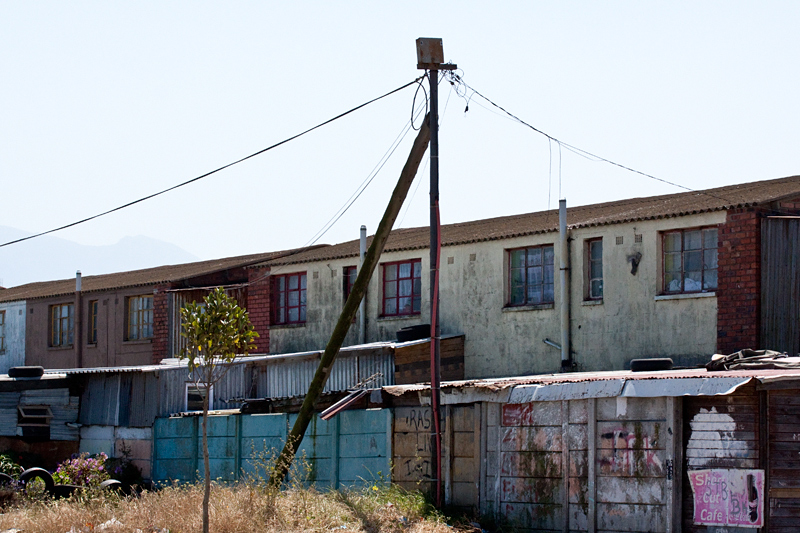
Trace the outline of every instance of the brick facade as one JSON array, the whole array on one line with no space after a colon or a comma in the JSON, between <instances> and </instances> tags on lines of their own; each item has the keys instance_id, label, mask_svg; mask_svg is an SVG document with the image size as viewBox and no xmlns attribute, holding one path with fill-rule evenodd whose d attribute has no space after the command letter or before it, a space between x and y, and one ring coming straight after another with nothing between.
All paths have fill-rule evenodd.
<instances>
[{"instance_id":1,"label":"brick facade","mask_svg":"<svg viewBox=\"0 0 800 533\"><path fill-rule=\"evenodd\" d=\"M152 347L152 360L153 364L159 364L161 360L169 356L169 327L168 304L168 285L160 285L155 288L153 301L154 313L154 317Z\"/></svg>"},{"instance_id":2,"label":"brick facade","mask_svg":"<svg viewBox=\"0 0 800 533\"><path fill-rule=\"evenodd\" d=\"M250 320L259 336L256 340L256 346L250 353L269 353L270 317L270 297L271 279L269 275L270 269L268 268L254 268L248 269L248 279L249 283L247 297L247 308Z\"/></svg>"},{"instance_id":3,"label":"brick facade","mask_svg":"<svg viewBox=\"0 0 800 533\"><path fill-rule=\"evenodd\" d=\"M717 314L717 353L728 354L747 348L759 349L760 318L761 252L761 212L751 208L728 210L726 222L719 227Z\"/></svg>"}]
</instances>

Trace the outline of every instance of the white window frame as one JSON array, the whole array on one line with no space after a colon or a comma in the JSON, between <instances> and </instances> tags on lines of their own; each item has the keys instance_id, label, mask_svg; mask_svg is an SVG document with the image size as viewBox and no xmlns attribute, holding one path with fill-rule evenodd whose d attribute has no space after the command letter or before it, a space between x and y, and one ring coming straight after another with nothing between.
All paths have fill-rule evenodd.
<instances>
[{"instance_id":1,"label":"white window frame","mask_svg":"<svg viewBox=\"0 0 800 533\"><path fill-rule=\"evenodd\" d=\"M188 404L189 400L188 398L190 389L197 389L198 391L202 389L206 389L205 384L190 382L185 383L184 406L185 411L190 412L189 406ZM214 385L208 387L209 410L213 410L214 394ZM201 408L196 411L202 411L202 406Z\"/></svg>"}]
</instances>

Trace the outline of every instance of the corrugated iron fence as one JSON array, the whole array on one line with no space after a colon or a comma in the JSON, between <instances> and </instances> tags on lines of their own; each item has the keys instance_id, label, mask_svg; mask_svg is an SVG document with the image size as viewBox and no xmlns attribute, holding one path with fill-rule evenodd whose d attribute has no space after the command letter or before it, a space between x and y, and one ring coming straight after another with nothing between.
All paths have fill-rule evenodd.
<instances>
[{"instance_id":1,"label":"corrugated iron fence","mask_svg":"<svg viewBox=\"0 0 800 533\"><path fill-rule=\"evenodd\" d=\"M343 412L327 422L315 417L306 434L298 455L308 467L308 472L300 471L304 479L320 488L348 486L367 481L389 479L392 429L392 414L390 409L370 409ZM280 451L296 418L296 414L255 414L247 415L212 416L208 424L211 478L226 481L239 480L248 475L263 475L271 456ZM154 457L153 480L157 483L194 480L203 471L201 417L158 418L154 426Z\"/></svg>"}]
</instances>

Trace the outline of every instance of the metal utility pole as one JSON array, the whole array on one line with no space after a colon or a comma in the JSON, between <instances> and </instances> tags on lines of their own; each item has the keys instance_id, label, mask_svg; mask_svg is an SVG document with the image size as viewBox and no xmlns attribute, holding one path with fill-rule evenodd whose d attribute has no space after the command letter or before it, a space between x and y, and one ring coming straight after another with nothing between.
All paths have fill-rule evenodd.
<instances>
[{"instance_id":1,"label":"metal utility pole","mask_svg":"<svg viewBox=\"0 0 800 533\"><path fill-rule=\"evenodd\" d=\"M443 504L442 491L442 450L441 439L443 422L440 406L440 339L439 308L439 271L441 242L440 229L439 196L438 112L438 78L440 70L453 70L458 67L454 64L445 64L444 59L442 38L418 38L416 42L418 69L427 69L430 87L430 109L429 116L430 138L430 265L431 335L431 403L433 420L432 431L432 464L435 477L435 501L438 507Z\"/></svg>"}]
</instances>

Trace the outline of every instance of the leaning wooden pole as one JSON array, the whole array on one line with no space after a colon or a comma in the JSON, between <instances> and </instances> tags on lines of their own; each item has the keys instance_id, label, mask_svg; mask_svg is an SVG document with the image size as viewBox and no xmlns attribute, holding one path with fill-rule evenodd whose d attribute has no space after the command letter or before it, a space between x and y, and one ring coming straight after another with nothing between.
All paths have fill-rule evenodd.
<instances>
[{"instance_id":1,"label":"leaning wooden pole","mask_svg":"<svg viewBox=\"0 0 800 533\"><path fill-rule=\"evenodd\" d=\"M270 486L277 489L281 486L287 474L314 413L314 407L325 386L335 360L352 323L392 228L413 181L430 139L429 119L426 117L415 140L408 158L369 248L350 294L323 354L317 370L306 395L295 423L288 437L283 450L277 461L270 479Z\"/></svg>"}]
</instances>

